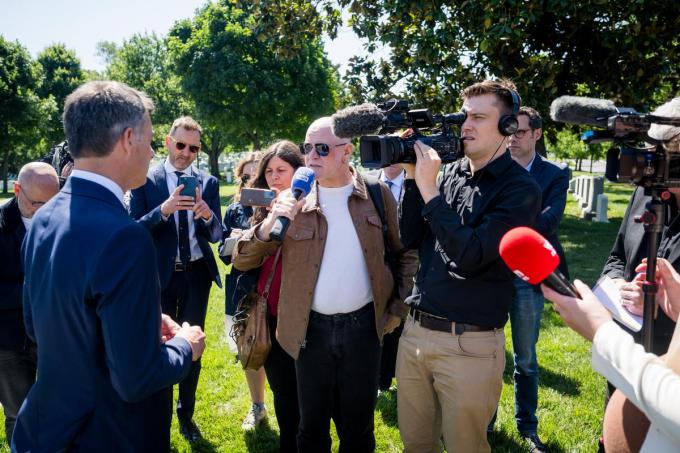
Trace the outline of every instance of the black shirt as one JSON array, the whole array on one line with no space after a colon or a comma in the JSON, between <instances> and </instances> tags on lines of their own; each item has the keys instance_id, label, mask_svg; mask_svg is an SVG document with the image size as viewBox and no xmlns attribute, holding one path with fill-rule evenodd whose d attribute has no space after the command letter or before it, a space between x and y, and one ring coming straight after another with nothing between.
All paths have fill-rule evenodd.
<instances>
[{"instance_id":1,"label":"black shirt","mask_svg":"<svg viewBox=\"0 0 680 453\"><path fill-rule=\"evenodd\" d=\"M515 227L533 225L540 209L541 201L541 190L528 172L511 159L509 152L505 153L472 176L467 158L443 167L443 173L439 186L440 194L425 205L414 180L406 180L399 214L401 239L406 247L419 249L420 264L413 292L406 302L428 313L458 322L498 328L506 323L514 289L512 281L513 275L501 260L498 250L500 240L506 232Z\"/></svg>"}]
</instances>

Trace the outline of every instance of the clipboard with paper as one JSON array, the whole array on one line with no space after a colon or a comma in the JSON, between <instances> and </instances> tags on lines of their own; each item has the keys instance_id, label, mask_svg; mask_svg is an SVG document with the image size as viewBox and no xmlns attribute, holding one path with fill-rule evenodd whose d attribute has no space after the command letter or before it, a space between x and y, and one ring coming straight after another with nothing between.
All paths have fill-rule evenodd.
<instances>
[{"instance_id":1,"label":"clipboard with paper","mask_svg":"<svg viewBox=\"0 0 680 453\"><path fill-rule=\"evenodd\" d=\"M622 306L619 290L613 280L607 276L603 276L598 281L594 287L593 292L597 297L600 302L611 314L615 319L632 331L637 332L641 330L643 322L643 317L632 314Z\"/></svg>"}]
</instances>

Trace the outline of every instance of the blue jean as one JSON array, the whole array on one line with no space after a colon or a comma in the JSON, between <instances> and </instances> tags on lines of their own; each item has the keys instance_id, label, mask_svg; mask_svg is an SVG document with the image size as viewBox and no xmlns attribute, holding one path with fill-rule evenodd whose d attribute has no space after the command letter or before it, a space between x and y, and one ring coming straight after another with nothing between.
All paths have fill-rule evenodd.
<instances>
[{"instance_id":1,"label":"blue jean","mask_svg":"<svg viewBox=\"0 0 680 453\"><path fill-rule=\"evenodd\" d=\"M510 310L510 316L514 357L515 415L518 431L522 433L536 433L538 422L536 416L538 393L538 383L539 379L536 346L538 340L541 320L544 304L544 299L542 293L536 291L532 286L516 277L514 281L516 290Z\"/></svg>"}]
</instances>

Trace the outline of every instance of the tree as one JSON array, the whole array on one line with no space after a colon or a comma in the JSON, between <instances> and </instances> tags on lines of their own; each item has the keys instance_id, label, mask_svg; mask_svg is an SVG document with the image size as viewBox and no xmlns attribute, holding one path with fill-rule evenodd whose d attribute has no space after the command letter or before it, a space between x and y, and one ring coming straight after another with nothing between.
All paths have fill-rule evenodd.
<instances>
[{"instance_id":1,"label":"tree","mask_svg":"<svg viewBox=\"0 0 680 453\"><path fill-rule=\"evenodd\" d=\"M319 39L298 40L296 49L284 55L277 53L274 40L258 34L258 26L253 14L258 4L245 4L240 8L230 1L225 0L204 6L193 19L176 23L169 33L168 44L177 73L181 75L182 87L195 103L198 115L220 130L226 143L235 147L248 143L256 150L276 138L300 139L309 123L315 118L334 111L337 94L337 74L325 55Z\"/></svg>"},{"instance_id":2,"label":"tree","mask_svg":"<svg viewBox=\"0 0 680 453\"><path fill-rule=\"evenodd\" d=\"M32 60L26 49L17 42L9 42L0 35L0 176L3 182L3 192L7 192L8 172L17 171L24 162L37 155L42 136L41 131L41 125L49 119L57 109L53 98L41 99L36 92L40 87L42 77L40 64Z\"/></svg>"},{"instance_id":3,"label":"tree","mask_svg":"<svg viewBox=\"0 0 680 453\"><path fill-rule=\"evenodd\" d=\"M42 66L43 80L41 85L36 92L42 99L53 97L57 107L49 120L48 126L43 130L48 145L55 144L64 140L63 124L61 117L66 97L84 82L85 78L80 63L73 50L69 50L62 44L55 44L45 48L38 56L37 61Z\"/></svg>"}]
</instances>

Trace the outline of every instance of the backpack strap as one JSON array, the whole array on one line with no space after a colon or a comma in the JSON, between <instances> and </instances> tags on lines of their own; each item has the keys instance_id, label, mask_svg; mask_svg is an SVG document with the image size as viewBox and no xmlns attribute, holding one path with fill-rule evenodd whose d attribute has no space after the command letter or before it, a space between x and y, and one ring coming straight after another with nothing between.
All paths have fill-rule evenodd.
<instances>
[{"instance_id":1,"label":"backpack strap","mask_svg":"<svg viewBox=\"0 0 680 453\"><path fill-rule=\"evenodd\" d=\"M389 242L387 237L388 229L386 218L385 207L382 191L380 185L379 178L368 174L362 174L368 193L377 211L381 221L385 251L387 256L390 252Z\"/></svg>"}]
</instances>

